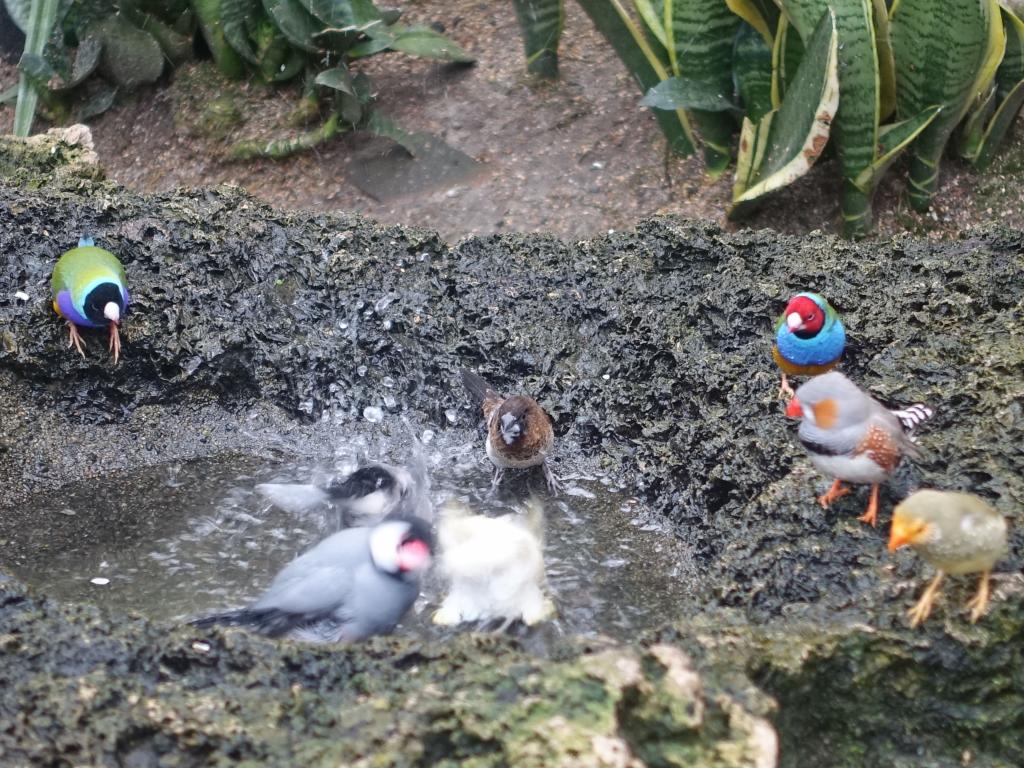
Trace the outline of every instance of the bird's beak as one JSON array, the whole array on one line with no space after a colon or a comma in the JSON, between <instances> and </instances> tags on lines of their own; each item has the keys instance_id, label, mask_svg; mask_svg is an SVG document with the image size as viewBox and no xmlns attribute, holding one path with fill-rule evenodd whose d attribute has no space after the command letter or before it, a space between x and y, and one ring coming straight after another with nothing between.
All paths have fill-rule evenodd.
<instances>
[{"instance_id":1,"label":"bird's beak","mask_svg":"<svg viewBox=\"0 0 1024 768\"><path fill-rule=\"evenodd\" d=\"M803 413L802 406L798 399L794 396L787 405L785 413L787 417L794 418L801 418Z\"/></svg>"},{"instance_id":2,"label":"bird's beak","mask_svg":"<svg viewBox=\"0 0 1024 768\"><path fill-rule=\"evenodd\" d=\"M104 316L110 321L115 324L120 324L120 309L117 303L110 301L104 307Z\"/></svg>"},{"instance_id":3,"label":"bird's beak","mask_svg":"<svg viewBox=\"0 0 1024 768\"><path fill-rule=\"evenodd\" d=\"M404 572L418 570L426 566L429 562L431 558L430 549L424 542L418 540L414 540L405 543L399 548L398 555L398 565L400 570Z\"/></svg>"},{"instance_id":4,"label":"bird's beak","mask_svg":"<svg viewBox=\"0 0 1024 768\"><path fill-rule=\"evenodd\" d=\"M804 325L801 315L797 312L793 312L788 315L787 316L786 320L788 328L792 332L803 329Z\"/></svg>"},{"instance_id":5,"label":"bird's beak","mask_svg":"<svg viewBox=\"0 0 1024 768\"><path fill-rule=\"evenodd\" d=\"M891 523L890 536L888 544L888 552L894 552L901 547L913 543L913 537L906 523L902 517L894 517Z\"/></svg>"}]
</instances>

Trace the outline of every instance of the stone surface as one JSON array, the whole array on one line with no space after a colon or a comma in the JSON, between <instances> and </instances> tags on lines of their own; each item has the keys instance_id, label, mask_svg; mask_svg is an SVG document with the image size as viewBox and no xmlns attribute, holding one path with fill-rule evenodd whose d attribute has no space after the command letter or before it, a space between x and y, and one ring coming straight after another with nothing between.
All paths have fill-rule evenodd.
<instances>
[{"instance_id":1,"label":"stone surface","mask_svg":"<svg viewBox=\"0 0 1024 768\"><path fill-rule=\"evenodd\" d=\"M243 758L269 762L287 753L314 764L438 764L442 756L481 765L767 765L775 723L784 766L1024 765L1024 578L1024 535L1014 526L991 614L972 628L958 611L974 584L953 583L924 631L909 632L902 616L927 573L911 555L884 552L885 525L892 502L919 485L970 489L1017 516L1024 500L1024 268L1021 232L989 228L943 243L900 239L854 245L816 234L800 240L766 231L728 234L709 224L663 219L644 221L635 231L573 244L542 236L500 236L446 245L430 232L380 227L357 217L275 212L230 187L143 198L86 176L22 170L0 188L0 412L1 539L19 520L17 500L69 481L179 457L267 449L278 431L316 432L322 413L354 421L377 402L386 376L400 383L399 410L418 423L443 430L450 410L473 418L457 382L461 366L477 368L498 386L535 391L555 418L562 467L603 468L643 495L693 552L692 599L645 645L590 651L572 640L549 661L530 658L512 644L469 638L442 647L383 640L358 649L308 649L233 633L213 636L209 653L195 650L188 635L79 606L60 608L4 582L0 711L0 759L73 764L183 765ZM843 313L852 342L844 370L883 399L933 404L939 413L920 434L926 460L902 467L885 494L879 530L855 522L867 498L862 488L824 513L813 500L826 484L810 470L781 411L767 343L775 316L791 292L820 288ZM88 334L86 360L66 350L66 331L48 306L51 264L85 232L122 257L135 301L125 324L125 360L113 368L99 334Z\"/></svg>"}]
</instances>

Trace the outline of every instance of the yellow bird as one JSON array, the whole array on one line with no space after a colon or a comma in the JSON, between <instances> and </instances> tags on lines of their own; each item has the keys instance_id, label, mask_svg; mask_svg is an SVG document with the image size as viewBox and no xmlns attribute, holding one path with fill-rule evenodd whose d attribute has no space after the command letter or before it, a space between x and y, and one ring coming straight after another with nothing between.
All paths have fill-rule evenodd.
<instances>
[{"instance_id":1,"label":"yellow bird","mask_svg":"<svg viewBox=\"0 0 1024 768\"><path fill-rule=\"evenodd\" d=\"M989 577L994 564L1005 554L1007 547L1007 525L1002 515L979 497L968 493L920 489L894 508L888 550L892 552L908 544L927 562L939 571L918 602L909 612L912 627L916 627L929 616L943 576L982 573L976 596L968 604L971 623L976 622L985 612L989 598Z\"/></svg>"}]
</instances>

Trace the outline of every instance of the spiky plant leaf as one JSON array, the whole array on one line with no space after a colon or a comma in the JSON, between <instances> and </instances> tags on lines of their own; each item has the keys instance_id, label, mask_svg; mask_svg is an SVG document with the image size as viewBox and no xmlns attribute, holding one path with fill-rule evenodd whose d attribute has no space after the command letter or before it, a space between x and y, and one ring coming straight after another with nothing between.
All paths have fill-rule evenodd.
<instances>
[{"instance_id":1,"label":"spiky plant leaf","mask_svg":"<svg viewBox=\"0 0 1024 768\"><path fill-rule=\"evenodd\" d=\"M591 19L599 31L610 43L628 70L639 83L645 92L671 75L666 61L648 41L639 25L623 5L624 0L579 0L580 5ZM654 113L668 142L670 151L683 156L693 153L695 143L689 119L684 109L671 112L655 110Z\"/></svg>"},{"instance_id":2,"label":"spiky plant leaf","mask_svg":"<svg viewBox=\"0 0 1024 768\"><path fill-rule=\"evenodd\" d=\"M726 6L759 33L769 49L774 45L774 33L778 26L779 15L779 8L770 0L726 0Z\"/></svg>"},{"instance_id":3,"label":"spiky plant leaf","mask_svg":"<svg viewBox=\"0 0 1024 768\"><path fill-rule=\"evenodd\" d=\"M771 48L754 28L746 22L742 22L737 32L733 50L733 60L732 69L736 92L748 118L755 123L774 108L771 98L772 86L772 53Z\"/></svg>"},{"instance_id":4,"label":"spiky plant leaf","mask_svg":"<svg viewBox=\"0 0 1024 768\"><path fill-rule=\"evenodd\" d=\"M704 81L686 77L671 77L648 90L640 102L641 106L665 110L674 110L680 108L710 111L727 111L734 109L734 104L727 94L722 92L717 86Z\"/></svg>"},{"instance_id":5,"label":"spiky plant leaf","mask_svg":"<svg viewBox=\"0 0 1024 768\"><path fill-rule=\"evenodd\" d=\"M891 35L896 64L897 94L900 115L907 116L918 114L928 107L938 104L943 109L913 143L908 195L911 206L918 211L927 211L937 187L940 158L954 127L958 124L977 93L986 63L991 57L990 50L998 38L991 27L1001 23L995 0L944 0L941 14L937 12L933 0L900 0L891 13Z\"/></svg>"},{"instance_id":6,"label":"spiky plant leaf","mask_svg":"<svg viewBox=\"0 0 1024 768\"><path fill-rule=\"evenodd\" d=\"M558 48L565 21L564 0L513 0L523 40L527 61L527 69L530 73L543 77L554 78L558 77Z\"/></svg>"},{"instance_id":7,"label":"spiky plant leaf","mask_svg":"<svg viewBox=\"0 0 1024 768\"><path fill-rule=\"evenodd\" d=\"M740 20L721 0L662 0L666 33L670 43L668 50L670 64L674 75L701 85L701 91L716 92L723 99L731 103L733 85L731 67L733 42ZM703 142L707 170L713 177L723 173L732 158L731 144L736 125L731 115L718 108L710 110L694 106L690 110Z\"/></svg>"},{"instance_id":8,"label":"spiky plant leaf","mask_svg":"<svg viewBox=\"0 0 1024 768\"><path fill-rule=\"evenodd\" d=\"M803 60L779 109L768 114L756 125L748 119L744 120L736 178L733 190L733 215L742 213L742 205L790 183L807 172L821 154L827 142L839 99L838 70L838 36L834 14L828 12L823 14L808 42Z\"/></svg>"},{"instance_id":9,"label":"spiky plant leaf","mask_svg":"<svg viewBox=\"0 0 1024 768\"><path fill-rule=\"evenodd\" d=\"M24 56L34 56L41 57L58 15L59 7L59 0L31 0L27 17L23 20L26 37ZM30 133L39 96L38 86L34 85L30 78L23 69L19 76L18 95L12 132L17 136L26 136Z\"/></svg>"},{"instance_id":10,"label":"spiky plant leaf","mask_svg":"<svg viewBox=\"0 0 1024 768\"><path fill-rule=\"evenodd\" d=\"M476 60L474 56L463 49L456 43L449 38L428 27L418 26L404 27L396 24L391 27L393 39L389 47L394 50L419 57L461 63L472 63Z\"/></svg>"},{"instance_id":11,"label":"spiky plant leaf","mask_svg":"<svg viewBox=\"0 0 1024 768\"><path fill-rule=\"evenodd\" d=\"M878 64L879 88L879 120L883 121L889 118L896 110L896 94L895 63L891 43L888 9L885 0L873 0L873 14L875 41Z\"/></svg>"},{"instance_id":12,"label":"spiky plant leaf","mask_svg":"<svg viewBox=\"0 0 1024 768\"><path fill-rule=\"evenodd\" d=\"M776 108L781 105L787 90L795 76L804 55L804 47L800 35L793 27L785 15L779 17L774 40L772 55L773 71L772 84L772 104Z\"/></svg>"}]
</instances>

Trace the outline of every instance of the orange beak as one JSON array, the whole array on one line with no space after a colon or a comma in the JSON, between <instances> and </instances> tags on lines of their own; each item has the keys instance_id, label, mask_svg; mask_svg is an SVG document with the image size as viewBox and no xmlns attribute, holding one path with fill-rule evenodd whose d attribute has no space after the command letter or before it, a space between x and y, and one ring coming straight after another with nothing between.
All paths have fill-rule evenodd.
<instances>
[{"instance_id":1,"label":"orange beak","mask_svg":"<svg viewBox=\"0 0 1024 768\"><path fill-rule=\"evenodd\" d=\"M906 523L902 517L894 517L891 523L890 536L888 544L888 552L894 552L903 546L913 543L913 536Z\"/></svg>"},{"instance_id":2,"label":"orange beak","mask_svg":"<svg viewBox=\"0 0 1024 768\"><path fill-rule=\"evenodd\" d=\"M798 418L802 417L803 409L802 411L802 406L796 397L794 396L787 406L785 413L787 417L794 418Z\"/></svg>"}]
</instances>

